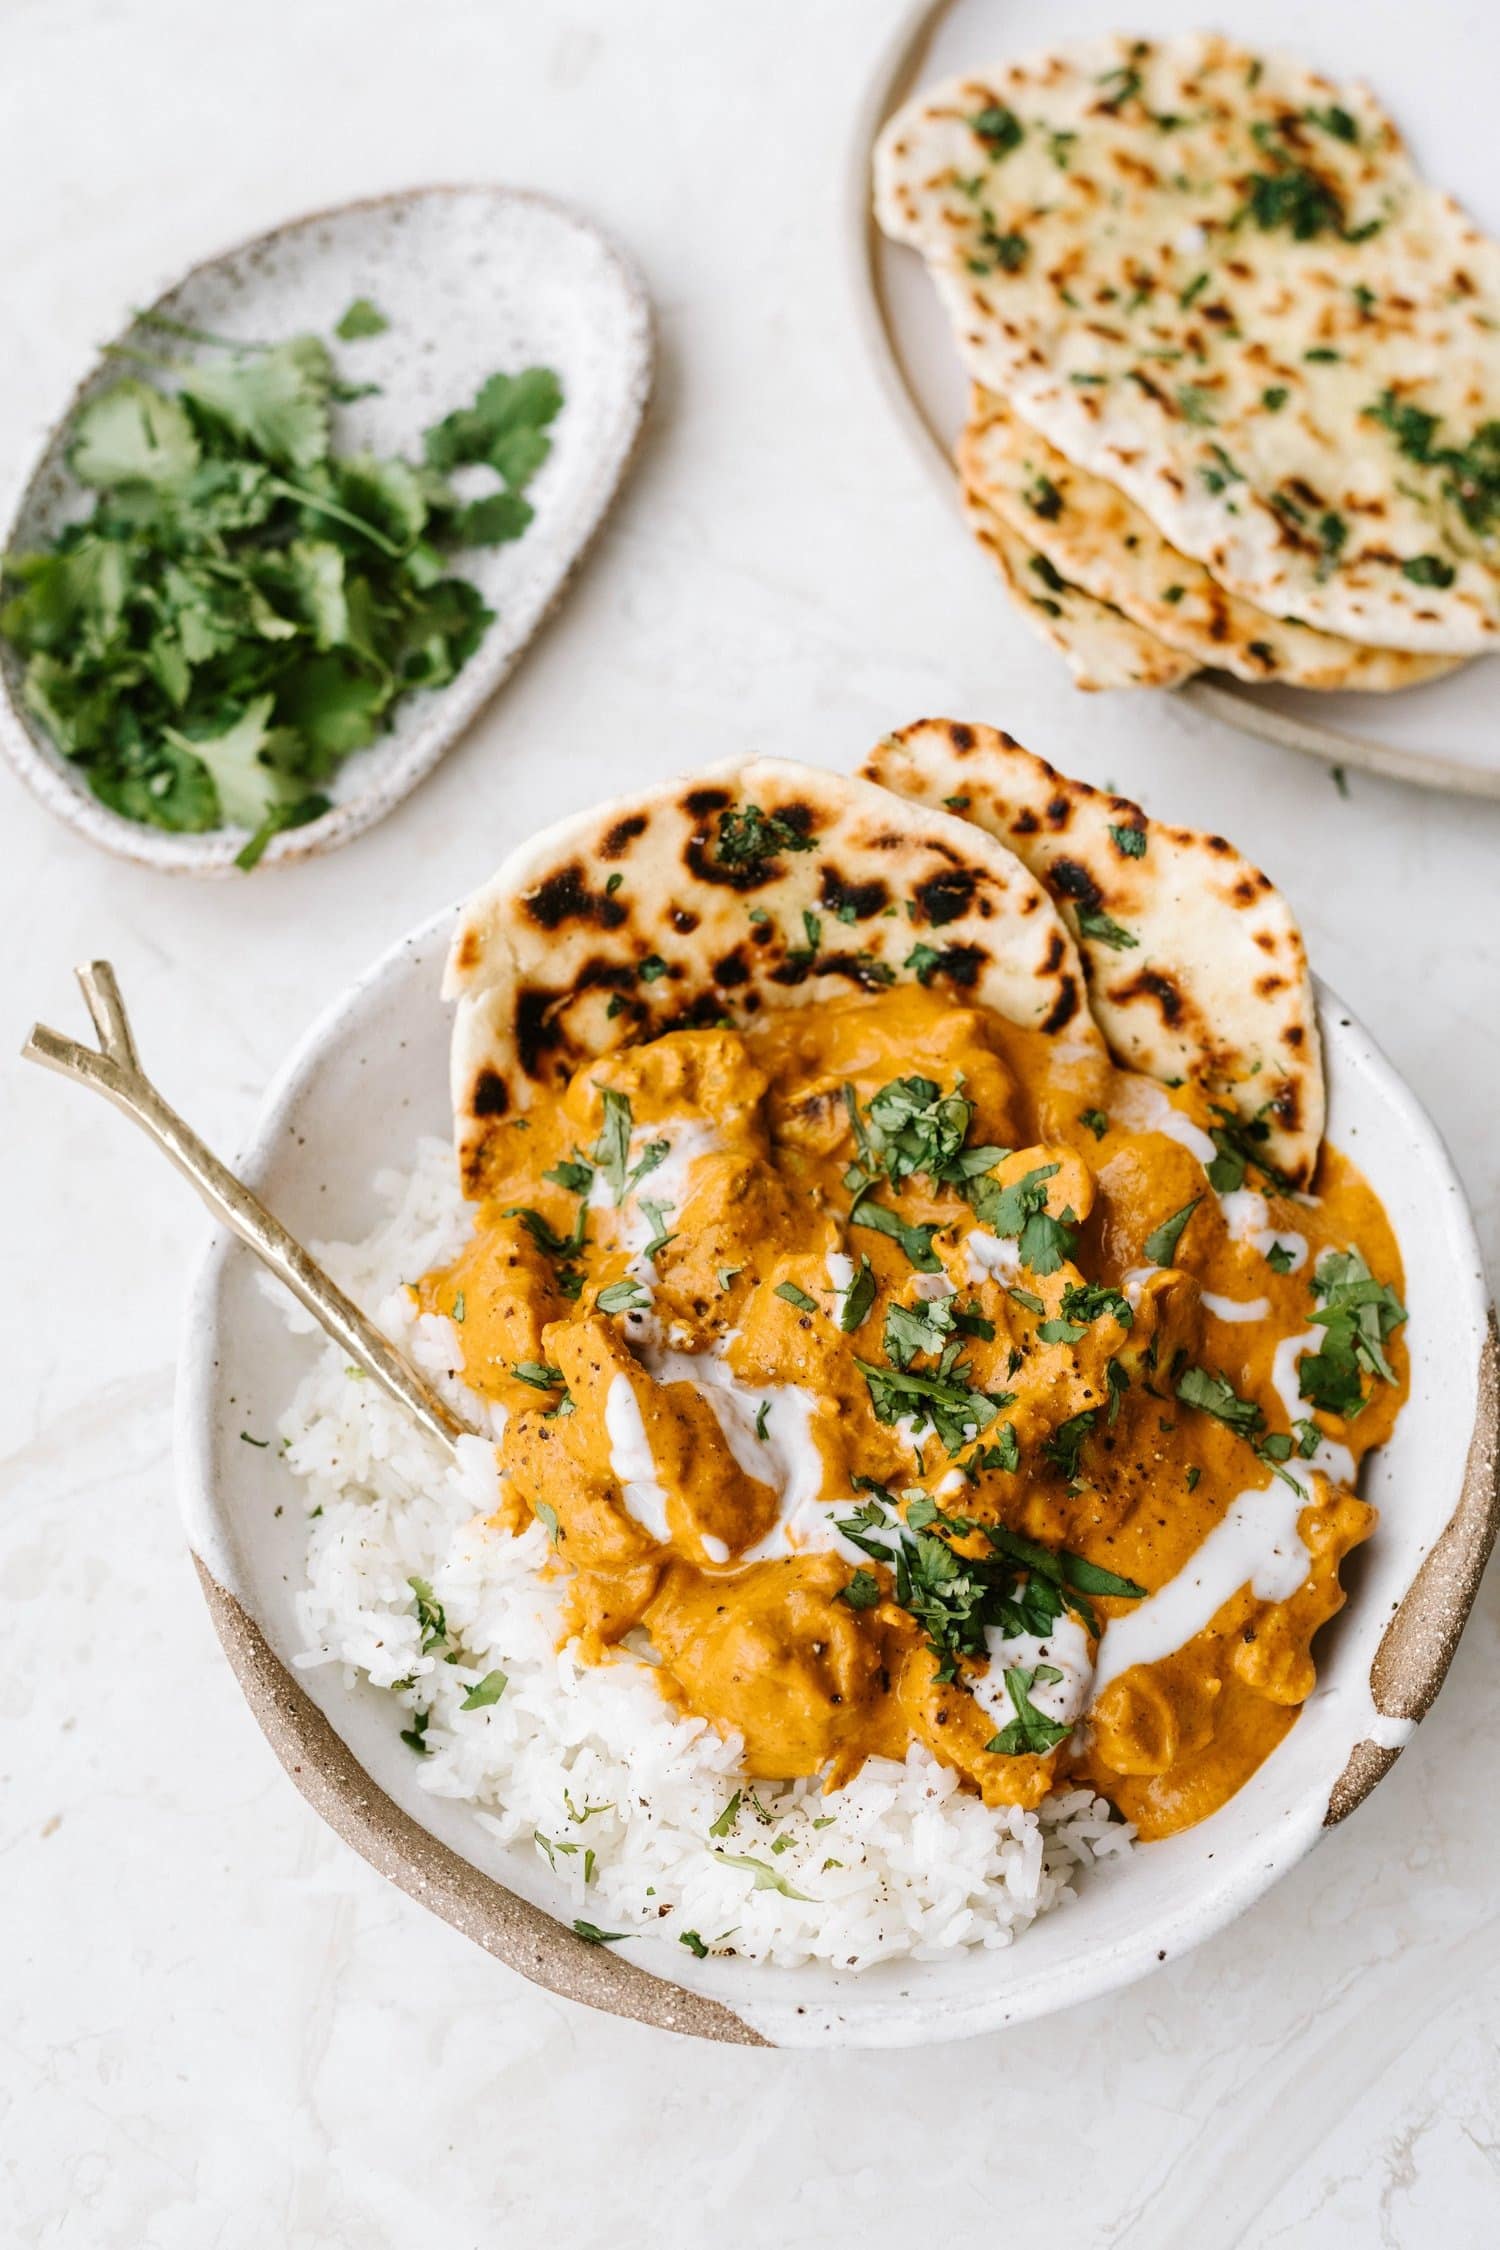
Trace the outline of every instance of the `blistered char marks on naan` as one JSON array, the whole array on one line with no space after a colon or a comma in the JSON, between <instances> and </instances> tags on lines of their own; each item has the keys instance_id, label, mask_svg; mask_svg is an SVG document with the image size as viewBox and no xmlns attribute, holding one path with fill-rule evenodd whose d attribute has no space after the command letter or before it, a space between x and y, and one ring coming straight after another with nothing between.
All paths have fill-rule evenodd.
<instances>
[{"instance_id":1,"label":"blistered char marks on naan","mask_svg":"<svg viewBox=\"0 0 1500 2250\"><path fill-rule=\"evenodd\" d=\"M1265 1155L1295 1186L1306 1188L1313 1178L1326 1115L1322 1061L1311 982L1300 932L1280 892L1224 839L1149 820L1132 802L1067 779L997 729L932 719L905 728L879 744L862 769L869 779L924 804L948 804L1006 843L1046 884L1079 934L1092 1011L1119 1061L1165 1082L1192 1078L1239 1117L1266 1124Z\"/></svg>"},{"instance_id":2,"label":"blistered char marks on naan","mask_svg":"<svg viewBox=\"0 0 1500 2250\"><path fill-rule=\"evenodd\" d=\"M444 996L459 1002L452 1051L452 1091L461 1174L467 1194L485 1193L490 1145L503 1123L592 1058L668 1030L751 1019L764 1008L805 1005L918 977L940 993L1103 1056L1104 1040L1088 1010L1079 953L1050 893L1011 850L948 811L898 803L872 784L786 762L736 761L568 820L525 845L465 907L448 959Z\"/></svg>"},{"instance_id":3,"label":"blistered char marks on naan","mask_svg":"<svg viewBox=\"0 0 1500 2250\"><path fill-rule=\"evenodd\" d=\"M1212 33L1154 42L1111 36L958 79L918 96L886 126L875 159L879 221L926 256L968 368L1071 459L1124 489L1170 540L1244 601L1353 640L1428 653L1473 654L1500 636L1500 250L1413 170L1395 126L1365 88L1336 86L1285 57L1256 55Z\"/></svg>"},{"instance_id":4,"label":"blistered char marks on naan","mask_svg":"<svg viewBox=\"0 0 1500 2250\"><path fill-rule=\"evenodd\" d=\"M984 497L965 488L964 511L977 540L994 563L1005 586L1035 629L1063 656L1078 688L1092 691L1132 687L1173 687L1199 669L1193 658L1171 648L1128 617L1064 578L1043 554L1022 539Z\"/></svg>"},{"instance_id":5,"label":"blistered char marks on naan","mask_svg":"<svg viewBox=\"0 0 1500 2250\"><path fill-rule=\"evenodd\" d=\"M1456 660L1357 646L1350 641L1270 616L1222 589L1203 566L1170 545L1146 514L1113 485L1070 462L996 395L976 384L956 457L966 494L989 511L1069 584L1124 613L1136 626L1197 663L1251 681L1276 680L1306 689L1392 691L1447 672Z\"/></svg>"}]
</instances>

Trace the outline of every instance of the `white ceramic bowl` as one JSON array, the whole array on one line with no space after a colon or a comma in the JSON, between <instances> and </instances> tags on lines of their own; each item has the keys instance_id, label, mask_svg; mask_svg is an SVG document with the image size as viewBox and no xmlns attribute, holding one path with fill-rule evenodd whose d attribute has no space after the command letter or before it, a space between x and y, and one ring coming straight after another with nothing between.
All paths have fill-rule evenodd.
<instances>
[{"instance_id":1,"label":"white ceramic bowl","mask_svg":"<svg viewBox=\"0 0 1500 2250\"><path fill-rule=\"evenodd\" d=\"M180 1488L186 1523L218 1629L258 1719L304 1795L385 1874L514 1966L550 1987L639 2019L721 2039L800 2045L906 2046L982 2032L1095 1997L1182 1953L1242 1913L1385 1773L1442 1683L1495 1529L1496 1348L1478 1248L1461 1189L1435 1128L1368 1036L1331 993L1319 991L1330 1086L1329 1137L1360 1164L1388 1209L1404 1253L1413 1385L1393 1441L1369 1463L1364 1490L1382 1511L1378 1533L1354 1560L1350 1606L1318 1641L1320 1684L1287 1740L1222 1812L1182 1836L1140 1850L1005 1949L842 1976L820 1966L786 1970L726 1961L684 1962L680 1947L646 1938L621 1949L588 1947L547 1913L548 1878L535 1853L501 1850L464 1807L425 1794L386 1697L327 1668L296 1678L285 1668L299 1647L292 1603L303 1574L303 1515L275 1453L241 1443L243 1428L270 1428L320 1341L288 1332L247 1253L225 1238L212 1243L191 1291L182 1346L178 1408ZM404 939L316 1023L273 1086L241 1170L283 1220L303 1238L359 1237L377 1218L369 1182L379 1167L407 1165L416 1135L447 1132L448 1019L437 992L453 914L445 913Z\"/></svg>"},{"instance_id":2,"label":"white ceramic bowl","mask_svg":"<svg viewBox=\"0 0 1500 2250\"><path fill-rule=\"evenodd\" d=\"M173 347L148 321L153 313L228 337L281 339L306 330L331 339L341 374L380 389L337 412L342 447L416 457L424 426L469 400L490 373L546 364L560 375L565 403L551 430L552 452L528 491L536 516L519 541L456 553L453 568L476 584L495 616L478 648L449 687L403 697L390 732L344 761L329 785L329 811L270 840L261 867L315 855L354 838L395 807L432 769L514 667L562 593L608 508L631 459L652 384L653 346L649 305L635 271L595 227L563 205L527 191L489 186L412 189L297 219L194 268L113 340L152 355ZM167 872L233 877L245 830L169 833L128 819L105 807L20 702L21 664L0 648L0 745L35 796L96 845ZM128 371L128 362L102 353L67 404L26 477L0 540L0 551L20 554L45 542L90 505L66 467L68 436L80 405ZM391 323L381 335L344 345L331 332L354 297L370 297Z\"/></svg>"}]
</instances>

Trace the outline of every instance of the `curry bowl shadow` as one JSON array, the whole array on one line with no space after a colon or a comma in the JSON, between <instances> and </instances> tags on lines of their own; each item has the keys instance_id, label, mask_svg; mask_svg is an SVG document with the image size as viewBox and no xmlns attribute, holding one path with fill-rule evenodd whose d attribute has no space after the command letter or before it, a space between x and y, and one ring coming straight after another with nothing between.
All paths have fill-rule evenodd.
<instances>
[{"instance_id":1,"label":"curry bowl shadow","mask_svg":"<svg viewBox=\"0 0 1500 2250\"><path fill-rule=\"evenodd\" d=\"M1215 1933L1258 1898L1389 1771L1440 1687L1472 1603L1496 1527L1497 1343L1477 1244L1461 1187L1434 1126L1356 1019L1322 986L1319 1003L1329 1082L1329 1139L1357 1161L1393 1221L1406 1264L1412 1391L1392 1440L1370 1459L1360 1488L1382 1511L1347 1610L1318 1643L1319 1685L1286 1740L1221 1812L1100 1872L1010 1946L841 1974L821 1964L787 1968L724 1959L690 1960L670 1940L645 1937L620 1950L586 1944L548 1911L549 1873L536 1854L498 1845L468 1807L424 1792L388 1697L332 1667L299 1674L296 1594L303 1581L304 1514L277 1453L241 1443L242 1429L272 1429L322 1339L290 1332L248 1253L221 1235L212 1240L190 1291L180 1355L177 1430L180 1501L210 1610L233 1669L264 1733L304 1797L378 1871L513 1968L553 1991L646 2023L718 2040L803 2046L908 2046L966 2036L1038 2017L1121 1986ZM372 1176L407 1164L419 1135L448 1135L448 1016L437 995L455 909L405 937L315 1023L272 1087L240 1172L301 1239L358 1238L377 1217Z\"/></svg>"}]
</instances>

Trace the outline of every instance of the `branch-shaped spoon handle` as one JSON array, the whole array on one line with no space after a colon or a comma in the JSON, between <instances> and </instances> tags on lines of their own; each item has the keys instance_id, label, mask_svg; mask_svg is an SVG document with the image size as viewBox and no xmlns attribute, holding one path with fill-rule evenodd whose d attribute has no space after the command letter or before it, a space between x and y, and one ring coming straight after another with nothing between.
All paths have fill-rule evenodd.
<instances>
[{"instance_id":1,"label":"branch-shaped spoon handle","mask_svg":"<svg viewBox=\"0 0 1500 2250\"><path fill-rule=\"evenodd\" d=\"M341 1349L452 1455L459 1437L474 1433L434 1392L251 1191L228 1170L169 1105L143 1073L116 978L109 962L97 961L76 971L100 1043L97 1051L37 1024L22 1051L24 1056L103 1094L143 1129L193 1185L216 1218L233 1232L309 1311Z\"/></svg>"}]
</instances>

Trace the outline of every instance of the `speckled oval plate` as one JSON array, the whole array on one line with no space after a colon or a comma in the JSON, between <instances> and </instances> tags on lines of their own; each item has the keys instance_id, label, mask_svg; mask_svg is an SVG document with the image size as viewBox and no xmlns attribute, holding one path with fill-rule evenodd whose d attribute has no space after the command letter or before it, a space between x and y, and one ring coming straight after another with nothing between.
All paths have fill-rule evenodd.
<instances>
[{"instance_id":1,"label":"speckled oval plate","mask_svg":"<svg viewBox=\"0 0 1500 2250\"><path fill-rule=\"evenodd\" d=\"M872 214L870 180L873 146L888 117L923 85L994 60L1120 28L1117 0L1072 0L1063 25L1047 0L916 0L874 68L858 113L848 160L844 230L857 319L902 425L945 495L956 536L974 548L976 567L994 573L964 525L951 453L965 416L967 389L947 321L916 252L883 237ZM1397 695L1326 694L1241 683L1223 675L1200 676L1173 691L1242 733L1339 764L1450 793L1500 799L1500 740L1493 723L1500 665L1492 656ZM1370 10L1314 20L1301 0L1263 0L1243 36L1304 55L1334 76L1367 78L1392 102L1424 167L1493 229L1500 221L1489 142L1482 133L1454 136L1453 119L1469 113L1462 95L1476 68L1475 50L1461 41L1413 48L1408 20ZM1156 0L1125 13L1129 28L1147 35L1200 29L1203 10L1192 0ZM1500 67L1500 17L1475 30L1493 67ZM1002 626L1011 615L1010 599L996 587Z\"/></svg>"},{"instance_id":2,"label":"speckled oval plate","mask_svg":"<svg viewBox=\"0 0 1500 2250\"><path fill-rule=\"evenodd\" d=\"M549 458L527 491L537 513L522 538L504 546L465 550L454 566L477 585L495 616L479 648L449 687L403 697L390 733L347 759L329 785L330 811L272 839L260 865L305 858L350 841L392 809L434 766L511 671L560 596L614 498L635 446L653 380L650 306L635 270L592 224L556 201L512 188L476 186L412 189L295 220L196 267L112 341L159 357L164 338L148 317L161 315L219 335L265 340L312 332L328 338L353 298L371 298L390 324L382 335L334 346L341 374L380 390L338 409L340 438L348 449L415 456L423 427L470 399L489 374L543 364L557 372L565 395ZM231 827L189 836L152 829L105 808L20 702L20 664L0 647L0 744L34 795L93 843L166 872L231 875L246 832ZM80 405L120 376L125 364L105 350L66 405L5 522L4 551L31 549L88 508L65 463L68 432Z\"/></svg>"},{"instance_id":3,"label":"speckled oval plate","mask_svg":"<svg viewBox=\"0 0 1500 2250\"><path fill-rule=\"evenodd\" d=\"M1379 1531L1350 1568L1351 1602L1318 1641L1319 1685L1285 1742L1213 1819L1099 1873L1009 1947L841 1974L821 1965L787 1969L717 1958L694 1962L666 1936L604 1949L581 1942L549 1908L568 1913L536 1851L501 1848L468 1807L424 1792L390 1698L327 1667L297 1675L296 1592L304 1581L305 1518L276 1454L240 1442L244 1428L272 1428L322 1340L290 1333L248 1253L222 1238L210 1247L190 1295L182 1344L177 1428L182 1508L214 1621L250 1705L293 1780L329 1823L385 1875L508 1964L555 1991L645 2022L720 2040L810 2046L908 2046L964 2036L1035 2018L1131 1981L1211 1935L1255 1901L1382 1778L1439 1690L1496 1530L1496 1349L1479 1252L1461 1188L1432 1122L1359 1025L1326 989L1318 995L1329 1082L1329 1139L1353 1155L1384 1202L1403 1248L1412 1388L1392 1441L1370 1460L1362 1488L1381 1510ZM310 1031L270 1092L241 1173L301 1237L358 1239L379 1216L370 1181L381 1167L406 1167L418 1134L448 1135L448 1017L437 998L454 912L423 925L374 966Z\"/></svg>"}]
</instances>

